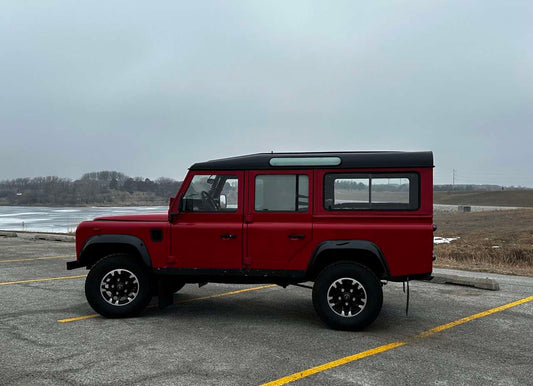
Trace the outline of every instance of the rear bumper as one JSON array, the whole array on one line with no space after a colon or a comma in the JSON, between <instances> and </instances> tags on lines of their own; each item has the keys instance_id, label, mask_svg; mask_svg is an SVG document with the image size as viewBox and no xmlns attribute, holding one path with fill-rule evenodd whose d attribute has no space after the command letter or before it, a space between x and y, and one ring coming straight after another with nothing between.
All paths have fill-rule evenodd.
<instances>
[{"instance_id":1,"label":"rear bumper","mask_svg":"<svg viewBox=\"0 0 533 386\"><path fill-rule=\"evenodd\" d=\"M413 280L431 280L432 278L432 272L428 272L428 273L417 274L402 276L392 277L388 278L389 281L396 282L401 282Z\"/></svg>"},{"instance_id":2,"label":"rear bumper","mask_svg":"<svg viewBox=\"0 0 533 386\"><path fill-rule=\"evenodd\" d=\"M70 261L66 263L67 270L77 269L78 268L84 267L85 266L78 261L76 260L74 261Z\"/></svg>"}]
</instances>

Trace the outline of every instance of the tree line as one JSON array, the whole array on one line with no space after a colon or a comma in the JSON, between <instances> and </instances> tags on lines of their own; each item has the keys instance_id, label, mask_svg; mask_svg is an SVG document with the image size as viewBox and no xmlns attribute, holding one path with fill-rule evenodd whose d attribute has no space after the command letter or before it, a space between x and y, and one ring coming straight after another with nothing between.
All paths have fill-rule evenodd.
<instances>
[{"instance_id":1,"label":"tree line","mask_svg":"<svg viewBox=\"0 0 533 386\"><path fill-rule=\"evenodd\" d=\"M153 181L147 178L139 177L131 177L116 171L98 171L84 174L80 179L76 180L54 176L29 178L22 178L0 181L0 205L69 205L78 206L100 204L106 205L167 204L169 198L175 195L182 182L168 178L162 177Z\"/></svg>"}]
</instances>

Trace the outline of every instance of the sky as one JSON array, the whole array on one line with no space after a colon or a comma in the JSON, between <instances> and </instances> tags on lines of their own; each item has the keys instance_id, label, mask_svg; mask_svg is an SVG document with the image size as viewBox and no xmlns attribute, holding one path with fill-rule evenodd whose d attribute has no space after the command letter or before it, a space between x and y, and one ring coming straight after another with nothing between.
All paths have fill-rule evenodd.
<instances>
[{"instance_id":1,"label":"sky","mask_svg":"<svg viewBox=\"0 0 533 386\"><path fill-rule=\"evenodd\" d=\"M181 180L192 163L218 158L259 152L282 151L433 150L435 159L434 183L451 184L455 169L455 183L484 183L533 187L533 1L490 1L314 1L87 1L0 1L0 180L51 175L75 179L90 171L112 170L153 179L163 176Z\"/></svg>"}]
</instances>

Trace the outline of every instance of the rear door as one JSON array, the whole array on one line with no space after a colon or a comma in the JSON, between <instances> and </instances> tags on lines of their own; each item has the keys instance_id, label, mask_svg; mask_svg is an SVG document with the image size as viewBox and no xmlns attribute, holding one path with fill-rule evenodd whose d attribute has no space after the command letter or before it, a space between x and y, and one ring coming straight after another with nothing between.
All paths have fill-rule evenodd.
<instances>
[{"instance_id":1,"label":"rear door","mask_svg":"<svg viewBox=\"0 0 533 386\"><path fill-rule=\"evenodd\" d=\"M310 194L312 188L313 171L308 171L270 170L268 171L253 171L247 172L247 193L245 222L246 232L246 245L244 263L246 268L274 270L284 269L291 260L297 257L312 240L312 212Z\"/></svg>"}]
</instances>

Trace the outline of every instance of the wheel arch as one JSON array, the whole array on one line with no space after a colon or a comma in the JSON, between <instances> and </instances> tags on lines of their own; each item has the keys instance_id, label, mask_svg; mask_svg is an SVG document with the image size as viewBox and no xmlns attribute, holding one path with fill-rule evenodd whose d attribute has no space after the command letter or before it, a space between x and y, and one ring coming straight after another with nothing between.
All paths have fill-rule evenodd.
<instances>
[{"instance_id":1,"label":"wheel arch","mask_svg":"<svg viewBox=\"0 0 533 386\"><path fill-rule=\"evenodd\" d=\"M120 253L125 253L136 257L143 266L150 268L152 267L150 256L145 243L138 237L129 235L112 234L108 235L96 235L89 238L85 243L80 253L78 260L81 266L90 267L102 258L111 254Z\"/></svg>"},{"instance_id":2,"label":"wheel arch","mask_svg":"<svg viewBox=\"0 0 533 386\"><path fill-rule=\"evenodd\" d=\"M350 261L358 263L367 267L380 279L386 279L390 277L390 272L385 258L381 250L375 243L365 240L333 240L320 243L315 249L309 262L306 277L311 280L314 280L322 269L331 264L342 261Z\"/></svg>"}]
</instances>

